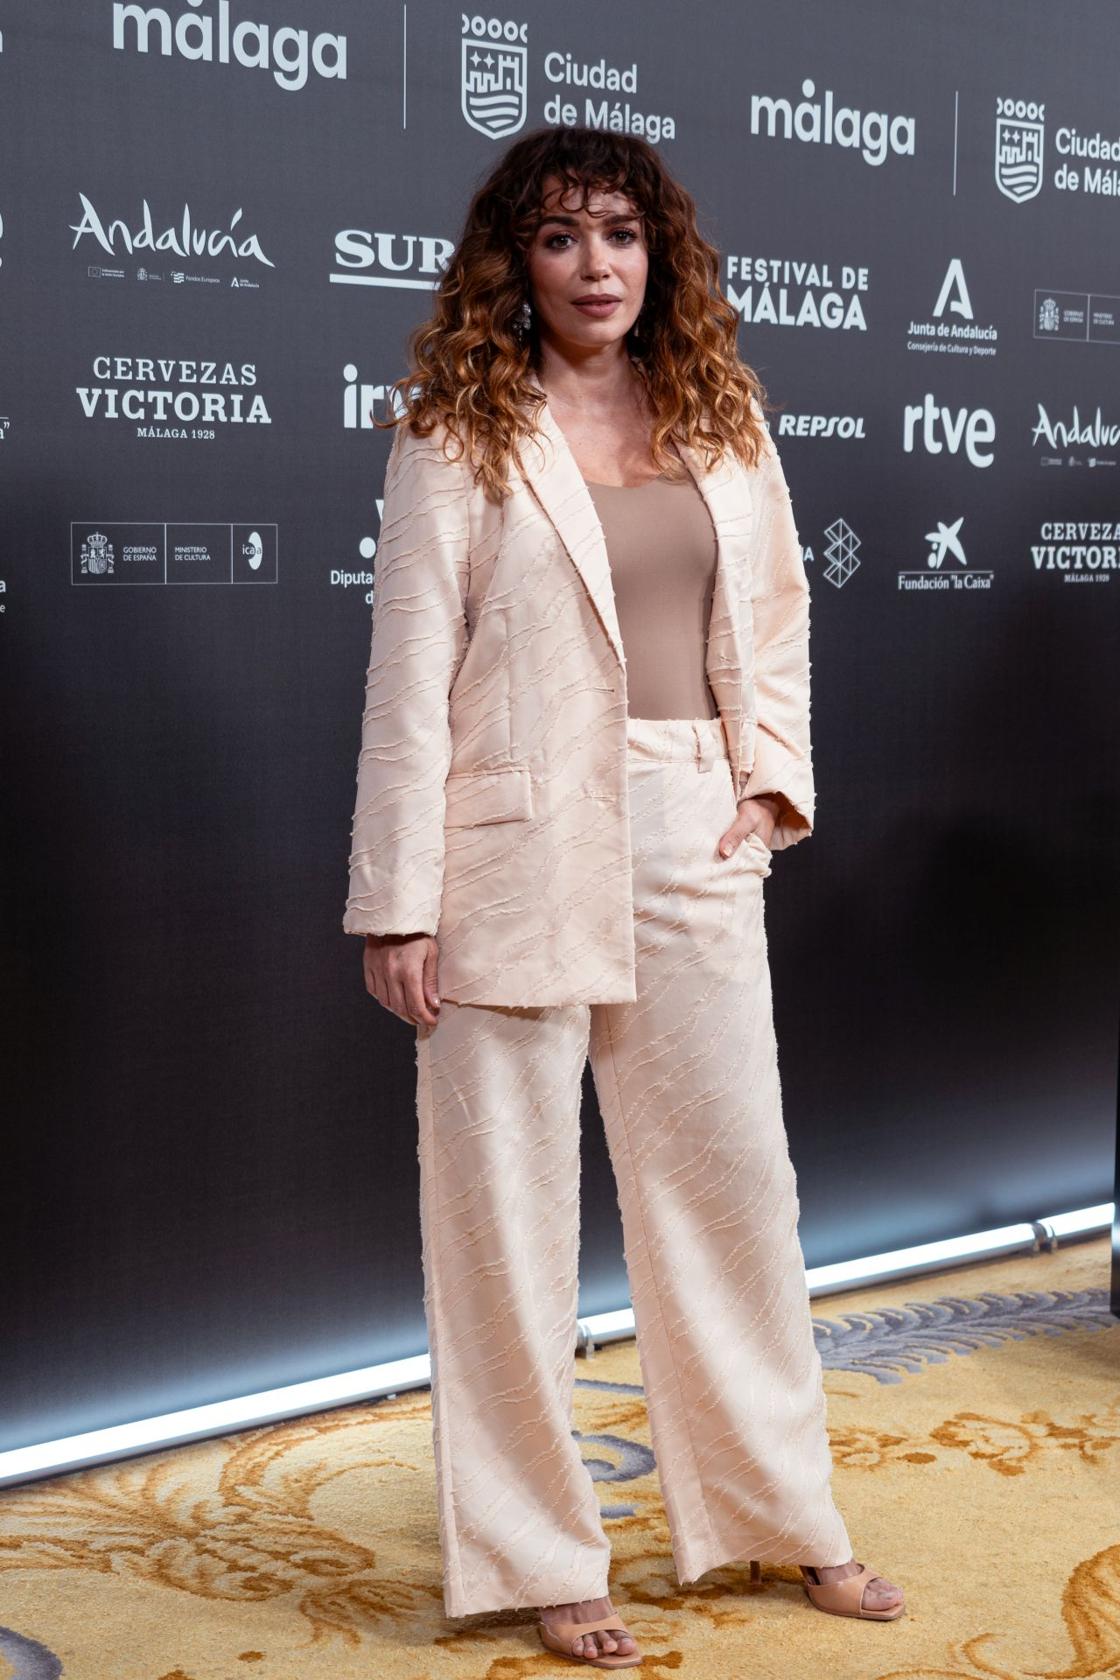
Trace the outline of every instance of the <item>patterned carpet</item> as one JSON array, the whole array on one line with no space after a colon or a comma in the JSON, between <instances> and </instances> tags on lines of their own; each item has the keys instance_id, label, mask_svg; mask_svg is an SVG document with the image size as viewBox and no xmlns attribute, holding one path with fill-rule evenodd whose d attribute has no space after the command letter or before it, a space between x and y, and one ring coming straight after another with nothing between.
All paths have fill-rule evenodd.
<instances>
[{"instance_id":1,"label":"patterned carpet","mask_svg":"<svg viewBox=\"0 0 1120 1680\"><path fill-rule=\"evenodd\" d=\"M761 1589L751 1590L746 1564L713 1571L687 1591L673 1577L634 1343L619 1343L578 1364L575 1426L597 1484L614 1551L613 1598L646 1651L645 1675L768 1680L1068 1680L1120 1675L1120 1327L1107 1313L1109 1241L1104 1237L1046 1254L1002 1260L820 1300L813 1309L826 1377L836 1496L862 1558L905 1588L909 1613L891 1624L827 1617L810 1607L794 1568L765 1566ZM428 1394L425 1390L0 1492L0 1680L511 1680L576 1673L576 1665L544 1652L525 1613L450 1623L442 1617Z\"/></svg>"}]
</instances>

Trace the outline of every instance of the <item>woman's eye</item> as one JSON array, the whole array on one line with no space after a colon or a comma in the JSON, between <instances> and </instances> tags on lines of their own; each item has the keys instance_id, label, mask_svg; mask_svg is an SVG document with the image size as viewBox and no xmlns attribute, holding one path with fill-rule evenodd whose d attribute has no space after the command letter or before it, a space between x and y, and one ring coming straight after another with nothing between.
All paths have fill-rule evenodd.
<instances>
[{"instance_id":1,"label":"woman's eye","mask_svg":"<svg viewBox=\"0 0 1120 1680\"><path fill-rule=\"evenodd\" d=\"M625 243L633 243L637 238L636 230L625 228L613 229L609 237L613 238L618 235L622 235ZM565 233L559 233L546 238L546 248L556 248L555 244L556 240L565 240L572 239L572 235Z\"/></svg>"}]
</instances>

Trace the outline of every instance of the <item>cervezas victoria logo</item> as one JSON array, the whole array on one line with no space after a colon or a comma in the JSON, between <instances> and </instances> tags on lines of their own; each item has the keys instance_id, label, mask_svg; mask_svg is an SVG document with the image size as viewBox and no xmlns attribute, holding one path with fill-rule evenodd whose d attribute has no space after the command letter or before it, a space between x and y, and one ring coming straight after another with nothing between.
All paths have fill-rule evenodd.
<instances>
[{"instance_id":1,"label":"cervezas victoria logo","mask_svg":"<svg viewBox=\"0 0 1120 1680\"><path fill-rule=\"evenodd\" d=\"M236 364L201 358L167 358L106 353L93 356L92 367L95 383L75 387L83 416L91 422L123 422L134 427L136 437L155 439L215 439L218 428L237 425L270 425L272 419L263 396L257 389L257 367L251 362Z\"/></svg>"}]
</instances>

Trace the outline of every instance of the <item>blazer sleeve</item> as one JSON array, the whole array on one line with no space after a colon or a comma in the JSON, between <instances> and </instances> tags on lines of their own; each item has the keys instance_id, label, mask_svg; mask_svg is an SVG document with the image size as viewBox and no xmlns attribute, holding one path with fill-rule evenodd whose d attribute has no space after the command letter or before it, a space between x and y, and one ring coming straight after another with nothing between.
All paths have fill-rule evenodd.
<instances>
[{"instance_id":1,"label":"blazer sleeve","mask_svg":"<svg viewBox=\"0 0 1120 1680\"><path fill-rule=\"evenodd\" d=\"M810 730L809 587L789 491L780 457L771 439L767 457L758 474L754 491L758 509L752 545L752 594L757 731L754 765L739 794L739 800L765 793L779 794L782 807L771 841L772 850L783 849L809 836L813 831L815 799Z\"/></svg>"},{"instance_id":2,"label":"blazer sleeve","mask_svg":"<svg viewBox=\"0 0 1120 1680\"><path fill-rule=\"evenodd\" d=\"M468 642L466 615L470 536L468 463L449 460L441 447L442 427L426 438L415 438L403 422L396 431L386 470L380 535L375 557L371 644L362 719L343 931L355 934L436 934L440 915L445 855L445 783L452 756L448 697Z\"/></svg>"}]
</instances>

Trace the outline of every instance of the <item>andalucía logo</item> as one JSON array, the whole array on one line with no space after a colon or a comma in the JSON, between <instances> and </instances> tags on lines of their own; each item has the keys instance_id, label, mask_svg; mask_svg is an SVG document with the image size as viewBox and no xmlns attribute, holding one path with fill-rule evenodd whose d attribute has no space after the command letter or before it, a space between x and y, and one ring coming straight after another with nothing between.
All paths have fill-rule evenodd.
<instances>
[{"instance_id":1,"label":"andaluc\u00eda logo","mask_svg":"<svg viewBox=\"0 0 1120 1680\"><path fill-rule=\"evenodd\" d=\"M154 223L148 200L143 198L141 214L130 223L122 217L105 218L86 194L79 189L82 211L79 223L68 225L74 236L72 250L84 238L89 237L109 255L132 254L139 250L170 252L182 257L231 255L241 259L258 261L272 269L275 265L265 252L257 235L248 229L237 228L244 212L241 206L230 216L228 228L211 228L195 220L189 204L184 202L181 220Z\"/></svg>"}]
</instances>

